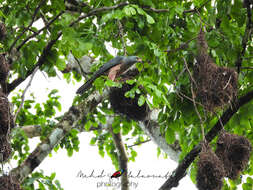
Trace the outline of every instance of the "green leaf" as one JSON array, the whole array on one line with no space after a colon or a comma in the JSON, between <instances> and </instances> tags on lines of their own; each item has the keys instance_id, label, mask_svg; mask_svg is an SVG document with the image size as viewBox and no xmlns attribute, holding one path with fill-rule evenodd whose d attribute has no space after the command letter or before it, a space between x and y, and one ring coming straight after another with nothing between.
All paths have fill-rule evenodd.
<instances>
[{"instance_id":1,"label":"green leaf","mask_svg":"<svg viewBox=\"0 0 253 190\"><path fill-rule=\"evenodd\" d=\"M145 98L143 95L141 95L138 100L138 105L140 106L144 105L146 99Z\"/></svg>"},{"instance_id":2,"label":"green leaf","mask_svg":"<svg viewBox=\"0 0 253 190\"><path fill-rule=\"evenodd\" d=\"M111 80L107 80L105 83L106 86L113 87L120 87L123 85L120 83L118 83Z\"/></svg>"},{"instance_id":3,"label":"green leaf","mask_svg":"<svg viewBox=\"0 0 253 190\"><path fill-rule=\"evenodd\" d=\"M174 143L175 139L175 132L171 129L168 127L165 134L165 138L167 143L170 144Z\"/></svg>"},{"instance_id":4,"label":"green leaf","mask_svg":"<svg viewBox=\"0 0 253 190\"><path fill-rule=\"evenodd\" d=\"M150 24L154 24L155 22L155 21L151 16L147 14L146 16L148 24L149 23Z\"/></svg>"}]
</instances>

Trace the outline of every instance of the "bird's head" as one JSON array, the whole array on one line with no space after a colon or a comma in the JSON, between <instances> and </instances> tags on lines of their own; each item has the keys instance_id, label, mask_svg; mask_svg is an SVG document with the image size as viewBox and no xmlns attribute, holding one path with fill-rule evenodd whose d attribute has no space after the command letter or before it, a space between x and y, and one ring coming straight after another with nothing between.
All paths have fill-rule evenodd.
<instances>
[{"instance_id":1,"label":"bird's head","mask_svg":"<svg viewBox=\"0 0 253 190\"><path fill-rule=\"evenodd\" d=\"M127 56L129 57L124 57L121 63L122 63L121 68L120 66L121 72L121 73L125 72L127 70L133 65L138 62L142 62L142 61L139 57L135 56Z\"/></svg>"},{"instance_id":2,"label":"bird's head","mask_svg":"<svg viewBox=\"0 0 253 190\"><path fill-rule=\"evenodd\" d=\"M138 62L142 62L142 59L137 56L129 56L127 57L126 58L126 63L127 61L130 65L132 63L133 64Z\"/></svg>"}]
</instances>

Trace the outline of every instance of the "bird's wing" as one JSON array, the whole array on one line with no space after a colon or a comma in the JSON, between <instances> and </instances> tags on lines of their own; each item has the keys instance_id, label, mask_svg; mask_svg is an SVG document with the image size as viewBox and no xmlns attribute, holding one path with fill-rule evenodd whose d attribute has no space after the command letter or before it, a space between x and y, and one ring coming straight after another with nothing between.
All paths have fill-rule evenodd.
<instances>
[{"instance_id":1,"label":"bird's wing","mask_svg":"<svg viewBox=\"0 0 253 190\"><path fill-rule=\"evenodd\" d=\"M98 71L96 71L90 79L83 85L78 89L76 93L78 94L82 94L92 86L92 84L96 78L97 78L110 69L115 66L120 64L122 62L123 58L123 56L118 56L114 58L100 67Z\"/></svg>"},{"instance_id":2,"label":"bird's wing","mask_svg":"<svg viewBox=\"0 0 253 190\"><path fill-rule=\"evenodd\" d=\"M114 81L116 77L119 70L120 70L121 66L120 64L119 64L115 66L110 69L108 74L108 78L113 81Z\"/></svg>"}]
</instances>

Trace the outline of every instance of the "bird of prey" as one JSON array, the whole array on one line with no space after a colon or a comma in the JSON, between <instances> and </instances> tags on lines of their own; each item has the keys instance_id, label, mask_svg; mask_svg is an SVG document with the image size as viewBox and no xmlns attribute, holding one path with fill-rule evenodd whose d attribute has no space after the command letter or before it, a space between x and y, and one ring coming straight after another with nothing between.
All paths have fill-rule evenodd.
<instances>
[{"instance_id":1,"label":"bird of prey","mask_svg":"<svg viewBox=\"0 0 253 190\"><path fill-rule=\"evenodd\" d=\"M117 56L109 61L99 68L99 70L95 72L91 78L83 85L78 89L76 93L78 94L82 94L92 86L92 84L95 80L95 79L108 72L108 78L114 81L115 78L120 76L123 73L128 70L131 66L137 62L141 62L142 61L139 57L135 56L127 56L129 57L121 56Z\"/></svg>"}]
</instances>

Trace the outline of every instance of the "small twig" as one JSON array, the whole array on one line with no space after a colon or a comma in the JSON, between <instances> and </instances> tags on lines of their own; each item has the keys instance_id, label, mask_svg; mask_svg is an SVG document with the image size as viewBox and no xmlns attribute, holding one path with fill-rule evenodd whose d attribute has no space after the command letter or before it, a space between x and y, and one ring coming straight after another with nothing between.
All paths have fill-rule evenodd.
<instances>
[{"instance_id":1,"label":"small twig","mask_svg":"<svg viewBox=\"0 0 253 190\"><path fill-rule=\"evenodd\" d=\"M47 18L46 18L44 13L41 11L40 10L40 14L42 19L44 23L45 26L46 24L47 26L48 22Z\"/></svg>"},{"instance_id":2,"label":"small twig","mask_svg":"<svg viewBox=\"0 0 253 190\"><path fill-rule=\"evenodd\" d=\"M119 31L119 35L120 35L123 47L124 56L127 56L126 45L125 41L124 40L124 31L122 23L121 24L120 20L117 20Z\"/></svg>"},{"instance_id":3,"label":"small twig","mask_svg":"<svg viewBox=\"0 0 253 190\"><path fill-rule=\"evenodd\" d=\"M241 69L253 69L253 67L241 67Z\"/></svg>"},{"instance_id":4,"label":"small twig","mask_svg":"<svg viewBox=\"0 0 253 190\"><path fill-rule=\"evenodd\" d=\"M199 18L202 24L204 23L206 25L213 29L213 27L202 19L201 16L200 12L198 11L200 10L196 10L196 12L199 16Z\"/></svg>"},{"instance_id":5,"label":"small twig","mask_svg":"<svg viewBox=\"0 0 253 190\"><path fill-rule=\"evenodd\" d=\"M196 101L195 100L196 96L193 89L193 84L194 82L196 86L196 83L194 79L191 74L190 70L189 69L186 61L185 58L183 58L185 66L191 79L191 90L193 102L195 110L195 111L197 114L199 118L201 126L201 130L204 143L205 141L205 136L203 122L202 118L200 114L196 105Z\"/></svg>"},{"instance_id":6,"label":"small twig","mask_svg":"<svg viewBox=\"0 0 253 190\"><path fill-rule=\"evenodd\" d=\"M42 28L36 32L29 36L17 47L17 51L19 51L24 44L29 40L34 37L40 34L44 29L49 28L50 25L64 13L64 11L62 11L57 15Z\"/></svg>"},{"instance_id":7,"label":"small twig","mask_svg":"<svg viewBox=\"0 0 253 190\"><path fill-rule=\"evenodd\" d=\"M194 102L194 100L188 96L183 93L179 91L175 90L175 92L181 99L185 98L193 102ZM175 79L172 83L176 88L176 83L179 79L182 74L183 74L186 69L185 67L180 73L178 76L174 76L176 75L172 72L173 75ZM204 107L200 102L196 102L195 100L196 104L197 104L203 107Z\"/></svg>"},{"instance_id":8,"label":"small twig","mask_svg":"<svg viewBox=\"0 0 253 190\"><path fill-rule=\"evenodd\" d=\"M129 148L143 144L151 141L151 139L150 139L136 143L132 145L126 146Z\"/></svg>"},{"instance_id":9,"label":"small twig","mask_svg":"<svg viewBox=\"0 0 253 190\"><path fill-rule=\"evenodd\" d=\"M220 123L220 124L224 130L224 126L218 114L214 111L213 112L216 116L218 119Z\"/></svg>"},{"instance_id":10,"label":"small twig","mask_svg":"<svg viewBox=\"0 0 253 190\"><path fill-rule=\"evenodd\" d=\"M80 69L82 75L85 76L88 74L88 73L84 71L81 65L80 60L75 57L72 52L72 51L71 49L71 54L72 54Z\"/></svg>"},{"instance_id":11,"label":"small twig","mask_svg":"<svg viewBox=\"0 0 253 190\"><path fill-rule=\"evenodd\" d=\"M180 45L178 48L170 50L166 50L165 52L169 53L167 54L173 53L177 51L182 50L187 48L189 43L197 38L197 36L181 44Z\"/></svg>"},{"instance_id":12,"label":"small twig","mask_svg":"<svg viewBox=\"0 0 253 190\"><path fill-rule=\"evenodd\" d=\"M231 78L231 74L229 78L229 79L226 85L224 86L223 90L225 90L230 82Z\"/></svg>"},{"instance_id":13,"label":"small twig","mask_svg":"<svg viewBox=\"0 0 253 190\"><path fill-rule=\"evenodd\" d=\"M40 9L40 7L44 4L46 0L41 0L37 7L36 8L32 17L32 19L29 25L26 27L25 28L22 33L18 36L12 44L10 48L9 52L11 52L13 48L16 44L17 42L23 35L28 29L29 31L30 26L31 27L35 20L37 14Z\"/></svg>"},{"instance_id":14,"label":"small twig","mask_svg":"<svg viewBox=\"0 0 253 190\"><path fill-rule=\"evenodd\" d=\"M250 57L245 57L242 59L252 59L253 57L253 56L248 56Z\"/></svg>"},{"instance_id":15,"label":"small twig","mask_svg":"<svg viewBox=\"0 0 253 190\"><path fill-rule=\"evenodd\" d=\"M184 11L184 13L194 13L198 11L204 7L209 1L212 1L210 0L206 0L208 1L204 2L201 6L190 10Z\"/></svg>"},{"instance_id":16,"label":"small twig","mask_svg":"<svg viewBox=\"0 0 253 190\"><path fill-rule=\"evenodd\" d=\"M196 82L191 74L191 73L189 69L186 61L185 58L183 58L185 67L187 70L191 80L195 85L197 85Z\"/></svg>"},{"instance_id":17,"label":"small twig","mask_svg":"<svg viewBox=\"0 0 253 190\"><path fill-rule=\"evenodd\" d=\"M149 11L151 11L157 13L168 12L172 10L168 9L158 9L148 6L142 6L140 7Z\"/></svg>"},{"instance_id":18,"label":"small twig","mask_svg":"<svg viewBox=\"0 0 253 190\"><path fill-rule=\"evenodd\" d=\"M235 61L235 66L237 66L237 71L239 75L241 68L244 54L245 54L247 47L247 43L250 38L251 40L252 30L252 18L251 20L252 14L251 4L249 1L246 5L247 11L247 21L245 30L244 35L242 41L242 49L239 53L238 51L238 57L236 63Z\"/></svg>"},{"instance_id":19,"label":"small twig","mask_svg":"<svg viewBox=\"0 0 253 190\"><path fill-rule=\"evenodd\" d=\"M32 74L30 80L27 85L22 94L21 98L21 102L19 107L14 117L14 123L16 122L17 116L21 110L23 106L25 98L25 95L28 89L31 85L33 79L35 75L35 74L39 68L40 67L36 67L36 68Z\"/></svg>"},{"instance_id":20,"label":"small twig","mask_svg":"<svg viewBox=\"0 0 253 190\"><path fill-rule=\"evenodd\" d=\"M157 13L169 12L172 10L170 9L158 9L148 6L141 6L141 8L146 9L144 10L151 11ZM189 13L194 13L198 10L202 9L210 0L207 0L207 1L203 3L200 7L197 7L193 9L183 11L184 14Z\"/></svg>"}]
</instances>

